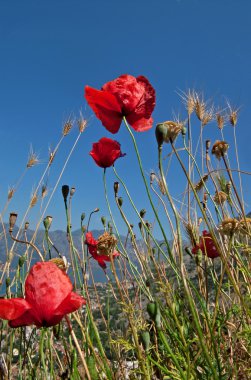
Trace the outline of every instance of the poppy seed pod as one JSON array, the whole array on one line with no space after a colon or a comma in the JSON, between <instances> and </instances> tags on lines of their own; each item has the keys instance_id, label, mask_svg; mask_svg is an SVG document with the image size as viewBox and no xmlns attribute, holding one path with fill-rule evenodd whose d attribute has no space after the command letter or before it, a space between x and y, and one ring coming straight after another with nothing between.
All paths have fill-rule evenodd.
<instances>
[{"instance_id":1,"label":"poppy seed pod","mask_svg":"<svg viewBox=\"0 0 251 380\"><path fill-rule=\"evenodd\" d=\"M85 213L82 213L81 216L81 221L82 223L85 218Z\"/></svg>"},{"instance_id":2,"label":"poppy seed pod","mask_svg":"<svg viewBox=\"0 0 251 380\"><path fill-rule=\"evenodd\" d=\"M121 197L118 198L118 203L121 208L123 204L123 198Z\"/></svg>"},{"instance_id":3,"label":"poppy seed pod","mask_svg":"<svg viewBox=\"0 0 251 380\"><path fill-rule=\"evenodd\" d=\"M159 147L162 146L166 139L167 131L167 129L164 123L160 123L156 125L155 132L156 139Z\"/></svg>"},{"instance_id":4,"label":"poppy seed pod","mask_svg":"<svg viewBox=\"0 0 251 380\"><path fill-rule=\"evenodd\" d=\"M20 268L24 265L25 261L26 260L24 256L23 256L19 257L19 259L18 264Z\"/></svg>"},{"instance_id":5,"label":"poppy seed pod","mask_svg":"<svg viewBox=\"0 0 251 380\"><path fill-rule=\"evenodd\" d=\"M62 193L65 203L67 200L67 198L69 194L69 186L67 185L63 185L62 188Z\"/></svg>"}]
</instances>

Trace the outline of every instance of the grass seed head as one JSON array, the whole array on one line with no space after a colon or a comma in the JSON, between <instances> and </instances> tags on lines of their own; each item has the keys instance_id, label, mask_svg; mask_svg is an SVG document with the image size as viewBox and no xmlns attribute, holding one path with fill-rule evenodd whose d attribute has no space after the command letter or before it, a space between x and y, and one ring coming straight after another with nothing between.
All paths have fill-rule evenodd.
<instances>
[{"instance_id":1,"label":"grass seed head","mask_svg":"<svg viewBox=\"0 0 251 380\"><path fill-rule=\"evenodd\" d=\"M38 197L37 193L33 193L31 197L30 206L31 208L35 206L36 205L38 201Z\"/></svg>"},{"instance_id":2,"label":"grass seed head","mask_svg":"<svg viewBox=\"0 0 251 380\"><path fill-rule=\"evenodd\" d=\"M225 192L221 191L216 191L215 195L214 196L214 202L219 205L224 203L227 200L228 196Z\"/></svg>"},{"instance_id":3,"label":"grass seed head","mask_svg":"<svg viewBox=\"0 0 251 380\"><path fill-rule=\"evenodd\" d=\"M32 147L31 146L30 151L28 157L28 159L26 167L29 168L33 167L34 166L39 163L39 159L38 155L34 152Z\"/></svg>"},{"instance_id":4,"label":"grass seed head","mask_svg":"<svg viewBox=\"0 0 251 380\"><path fill-rule=\"evenodd\" d=\"M220 160L226 153L229 147L229 144L227 142L223 141L217 140L214 144L212 148L212 154L215 155L218 160Z\"/></svg>"},{"instance_id":5,"label":"grass seed head","mask_svg":"<svg viewBox=\"0 0 251 380\"><path fill-rule=\"evenodd\" d=\"M222 235L233 236L233 234L237 232L239 227L239 222L237 219L233 218L226 218L220 223L219 227L219 231Z\"/></svg>"},{"instance_id":6,"label":"grass seed head","mask_svg":"<svg viewBox=\"0 0 251 380\"><path fill-rule=\"evenodd\" d=\"M7 198L9 202L12 198L15 192L15 188L14 187L10 187L12 188L9 188Z\"/></svg>"}]
</instances>

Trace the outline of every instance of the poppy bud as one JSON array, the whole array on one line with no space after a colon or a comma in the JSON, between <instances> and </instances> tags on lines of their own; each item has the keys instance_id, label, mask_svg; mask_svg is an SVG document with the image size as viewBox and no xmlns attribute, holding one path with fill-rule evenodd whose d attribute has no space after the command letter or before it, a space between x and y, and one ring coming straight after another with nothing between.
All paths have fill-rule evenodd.
<instances>
[{"instance_id":1,"label":"poppy bud","mask_svg":"<svg viewBox=\"0 0 251 380\"><path fill-rule=\"evenodd\" d=\"M140 221L138 224L140 231L142 228L142 223Z\"/></svg>"},{"instance_id":2,"label":"poppy bud","mask_svg":"<svg viewBox=\"0 0 251 380\"><path fill-rule=\"evenodd\" d=\"M25 262L25 260L26 260L24 256L20 256L22 257L19 257L19 263L18 264L20 268L22 267Z\"/></svg>"},{"instance_id":3,"label":"poppy bud","mask_svg":"<svg viewBox=\"0 0 251 380\"><path fill-rule=\"evenodd\" d=\"M148 331L141 331L140 335L140 339L145 350L147 351L149 349L150 345L150 335Z\"/></svg>"},{"instance_id":4,"label":"poppy bud","mask_svg":"<svg viewBox=\"0 0 251 380\"><path fill-rule=\"evenodd\" d=\"M118 203L121 208L123 204L123 198L121 197L118 198Z\"/></svg>"},{"instance_id":5,"label":"poppy bud","mask_svg":"<svg viewBox=\"0 0 251 380\"><path fill-rule=\"evenodd\" d=\"M67 185L63 185L62 188L62 193L65 203L67 200L67 199L69 192L69 186Z\"/></svg>"},{"instance_id":6,"label":"poppy bud","mask_svg":"<svg viewBox=\"0 0 251 380\"><path fill-rule=\"evenodd\" d=\"M28 231L29 226L29 222L28 221L26 222L25 223L24 229L26 233L27 229Z\"/></svg>"},{"instance_id":7,"label":"poppy bud","mask_svg":"<svg viewBox=\"0 0 251 380\"><path fill-rule=\"evenodd\" d=\"M85 218L85 213L82 213L81 216L81 221L82 223Z\"/></svg>"},{"instance_id":8,"label":"poppy bud","mask_svg":"<svg viewBox=\"0 0 251 380\"><path fill-rule=\"evenodd\" d=\"M71 187L70 194L71 198L73 196L76 190L76 188L75 187Z\"/></svg>"},{"instance_id":9,"label":"poppy bud","mask_svg":"<svg viewBox=\"0 0 251 380\"><path fill-rule=\"evenodd\" d=\"M50 228L52 221L53 217L52 219L52 216L46 216L43 221L44 226L46 231L48 231Z\"/></svg>"},{"instance_id":10,"label":"poppy bud","mask_svg":"<svg viewBox=\"0 0 251 380\"><path fill-rule=\"evenodd\" d=\"M15 225L18 214L16 213L10 213L9 220L9 232L12 232Z\"/></svg>"},{"instance_id":11,"label":"poppy bud","mask_svg":"<svg viewBox=\"0 0 251 380\"><path fill-rule=\"evenodd\" d=\"M205 145L206 143L206 152L208 152L209 148L210 150L211 140L206 140Z\"/></svg>"},{"instance_id":12,"label":"poppy bud","mask_svg":"<svg viewBox=\"0 0 251 380\"><path fill-rule=\"evenodd\" d=\"M106 226L106 219L103 215L101 218L102 225L103 223L104 229Z\"/></svg>"},{"instance_id":13,"label":"poppy bud","mask_svg":"<svg viewBox=\"0 0 251 380\"><path fill-rule=\"evenodd\" d=\"M11 282L10 277L7 277L5 281L6 285L6 289L7 288L9 287Z\"/></svg>"},{"instance_id":14,"label":"poppy bud","mask_svg":"<svg viewBox=\"0 0 251 380\"><path fill-rule=\"evenodd\" d=\"M157 142L159 147L162 146L166 138L167 133L167 129L164 123L160 123L156 125L155 134Z\"/></svg>"},{"instance_id":15,"label":"poppy bud","mask_svg":"<svg viewBox=\"0 0 251 380\"><path fill-rule=\"evenodd\" d=\"M155 302L151 302L149 303L148 303L147 307L147 311L151 319L154 320L156 311L156 306Z\"/></svg>"},{"instance_id":16,"label":"poppy bud","mask_svg":"<svg viewBox=\"0 0 251 380\"><path fill-rule=\"evenodd\" d=\"M184 137L186 135L187 129L184 125L181 130L181 133Z\"/></svg>"},{"instance_id":17,"label":"poppy bud","mask_svg":"<svg viewBox=\"0 0 251 380\"><path fill-rule=\"evenodd\" d=\"M115 196L117 196L119 188L119 182L114 182L114 192Z\"/></svg>"},{"instance_id":18,"label":"poppy bud","mask_svg":"<svg viewBox=\"0 0 251 380\"><path fill-rule=\"evenodd\" d=\"M146 210L144 209L143 208L140 212L141 219L142 217L143 219L146 213Z\"/></svg>"},{"instance_id":19,"label":"poppy bud","mask_svg":"<svg viewBox=\"0 0 251 380\"><path fill-rule=\"evenodd\" d=\"M155 323L156 328L159 329L160 329L161 325L161 316L159 306L157 303L158 302L149 302L147 306L147 311L150 317Z\"/></svg>"}]
</instances>

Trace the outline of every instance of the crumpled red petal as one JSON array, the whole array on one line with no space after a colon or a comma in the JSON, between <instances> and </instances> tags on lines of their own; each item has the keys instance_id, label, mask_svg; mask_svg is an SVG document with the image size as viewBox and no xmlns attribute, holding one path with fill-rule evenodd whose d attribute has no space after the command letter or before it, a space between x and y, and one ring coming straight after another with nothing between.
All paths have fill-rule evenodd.
<instances>
[{"instance_id":1,"label":"crumpled red petal","mask_svg":"<svg viewBox=\"0 0 251 380\"><path fill-rule=\"evenodd\" d=\"M17 298L13 299L1 299L0 302L0 318L7 320L10 320L15 319L19 317L32 307L31 306L25 299L20 298Z\"/></svg>"},{"instance_id":2,"label":"crumpled red petal","mask_svg":"<svg viewBox=\"0 0 251 380\"><path fill-rule=\"evenodd\" d=\"M36 315L34 315L34 311L31 309L23 313L20 317L9 321L9 326L13 328L26 326L35 325L38 327L42 327L43 325L42 323Z\"/></svg>"},{"instance_id":3,"label":"crumpled red petal","mask_svg":"<svg viewBox=\"0 0 251 380\"><path fill-rule=\"evenodd\" d=\"M144 118L138 119L138 116L134 113L129 114L126 119L133 129L138 132L142 132L152 128L153 123L153 119L152 118L146 119Z\"/></svg>"},{"instance_id":4,"label":"crumpled red petal","mask_svg":"<svg viewBox=\"0 0 251 380\"><path fill-rule=\"evenodd\" d=\"M86 85L85 90L85 97L89 105L95 113L98 119L100 119L104 127L110 132L114 134L118 132L120 126L122 121L122 112L121 107L118 101L115 96L111 93L101 90L97 90Z\"/></svg>"}]
</instances>

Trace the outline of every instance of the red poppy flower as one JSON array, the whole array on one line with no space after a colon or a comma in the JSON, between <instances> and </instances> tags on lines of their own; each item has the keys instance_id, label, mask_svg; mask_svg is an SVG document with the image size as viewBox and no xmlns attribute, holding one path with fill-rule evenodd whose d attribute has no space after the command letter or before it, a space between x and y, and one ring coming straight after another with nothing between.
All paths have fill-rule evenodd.
<instances>
[{"instance_id":1,"label":"red poppy flower","mask_svg":"<svg viewBox=\"0 0 251 380\"><path fill-rule=\"evenodd\" d=\"M25 299L20 298L4 299L0 299L0 318L8 320L11 327L16 327L32 325L39 327L46 327L53 326L59 323L66 314L73 312L80 308L85 303L85 299L72 291L73 287L69 277L60 269L52 262L38 262L31 269L25 283Z\"/></svg>"},{"instance_id":2,"label":"red poppy flower","mask_svg":"<svg viewBox=\"0 0 251 380\"><path fill-rule=\"evenodd\" d=\"M123 117L126 117L127 122L131 125L133 129L140 132L147 130L152 127L153 121L151 116L155 106L155 90L144 76L140 76L136 78L133 76L125 74L105 84L100 91L88 86L85 87L85 97L89 105L95 113L98 119L100 119L105 128L112 133L117 133L119 129Z\"/></svg>"},{"instance_id":3,"label":"red poppy flower","mask_svg":"<svg viewBox=\"0 0 251 380\"><path fill-rule=\"evenodd\" d=\"M111 256L114 258L120 255L119 254L118 252L114 250L117 242L116 238L112 235L111 236L108 232L104 232L104 234L99 237L98 240L94 239L94 238L91 232L87 232L86 234L86 238L85 242L88 246L88 250L91 255L98 263L104 270L106 267L105 261L109 262L110 260L111 262Z\"/></svg>"},{"instance_id":4,"label":"red poppy flower","mask_svg":"<svg viewBox=\"0 0 251 380\"><path fill-rule=\"evenodd\" d=\"M97 142L98 143L93 143L93 147L91 152L90 150L90 154L93 158L98 166L105 168L112 166L116 160L120 157L126 156L121 151L120 147L120 143L114 140L104 137Z\"/></svg>"},{"instance_id":5,"label":"red poppy flower","mask_svg":"<svg viewBox=\"0 0 251 380\"><path fill-rule=\"evenodd\" d=\"M219 252L218 252L210 233L208 231L204 230L202 233L202 235L200 238L199 244L195 246L192 250L192 251L193 254L197 254L198 250L201 249L202 253L212 259L216 258L220 256Z\"/></svg>"}]
</instances>

